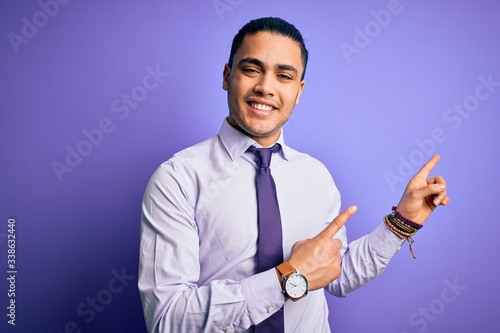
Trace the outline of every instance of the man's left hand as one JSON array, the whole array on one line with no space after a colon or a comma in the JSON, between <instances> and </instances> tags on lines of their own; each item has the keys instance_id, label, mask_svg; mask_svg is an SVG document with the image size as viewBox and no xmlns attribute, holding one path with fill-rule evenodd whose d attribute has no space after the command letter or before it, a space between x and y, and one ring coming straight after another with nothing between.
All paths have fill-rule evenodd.
<instances>
[{"instance_id":1,"label":"man's left hand","mask_svg":"<svg viewBox=\"0 0 500 333\"><path fill-rule=\"evenodd\" d=\"M446 181L440 176L427 178L440 159L440 155L436 155L431 158L409 182L397 206L397 210L402 216L419 224L423 224L427 219L435 208L440 205L445 206L451 201L446 193Z\"/></svg>"}]
</instances>

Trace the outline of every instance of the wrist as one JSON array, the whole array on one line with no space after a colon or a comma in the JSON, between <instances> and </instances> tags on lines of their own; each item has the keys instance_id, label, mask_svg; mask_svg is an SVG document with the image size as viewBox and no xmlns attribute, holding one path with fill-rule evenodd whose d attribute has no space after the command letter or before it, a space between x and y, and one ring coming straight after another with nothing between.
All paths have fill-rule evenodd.
<instances>
[{"instance_id":1,"label":"wrist","mask_svg":"<svg viewBox=\"0 0 500 333\"><path fill-rule=\"evenodd\" d=\"M298 272L289 262L284 262L277 266L276 269L279 281L282 288L282 291L285 296L285 299L290 299L295 302L301 299L307 295L308 291L308 282L306 277Z\"/></svg>"},{"instance_id":2,"label":"wrist","mask_svg":"<svg viewBox=\"0 0 500 333\"><path fill-rule=\"evenodd\" d=\"M412 245L414 241L412 237L423 226L411 220L406 218L402 215L396 210L397 207L393 206L392 208L393 212L388 215L384 216L384 223L389 230L400 238L408 240L410 247L410 251L413 257L416 258L415 254L413 251Z\"/></svg>"}]
</instances>

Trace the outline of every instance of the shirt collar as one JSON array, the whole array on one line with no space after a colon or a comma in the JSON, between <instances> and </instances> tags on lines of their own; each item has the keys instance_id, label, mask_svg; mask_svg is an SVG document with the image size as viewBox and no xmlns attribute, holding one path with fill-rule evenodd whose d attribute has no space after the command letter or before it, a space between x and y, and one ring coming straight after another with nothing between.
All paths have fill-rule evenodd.
<instances>
[{"instance_id":1,"label":"shirt collar","mask_svg":"<svg viewBox=\"0 0 500 333\"><path fill-rule=\"evenodd\" d=\"M245 153L248 148L253 145L260 148L260 145L252 139L243 133L236 129L230 125L227 118L225 118L221 127L219 131L218 135L223 145L228 153L230 157L233 161L238 158ZM283 129L281 129L280 135L276 142L280 144L282 148L280 154L283 159L287 160L287 153L290 149L284 144Z\"/></svg>"}]
</instances>

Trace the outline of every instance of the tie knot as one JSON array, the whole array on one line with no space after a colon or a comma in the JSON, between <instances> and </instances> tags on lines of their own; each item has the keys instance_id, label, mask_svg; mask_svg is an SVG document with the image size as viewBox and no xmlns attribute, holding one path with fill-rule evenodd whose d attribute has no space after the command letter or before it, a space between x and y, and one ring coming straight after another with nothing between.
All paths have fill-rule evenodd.
<instances>
[{"instance_id":1,"label":"tie knot","mask_svg":"<svg viewBox=\"0 0 500 333\"><path fill-rule=\"evenodd\" d=\"M259 162L259 168L269 168L271 159L272 153L277 152L281 150L281 145L277 143L272 147L268 148L257 148L253 146L250 146L247 150L247 152L251 152L255 154L258 158Z\"/></svg>"}]
</instances>

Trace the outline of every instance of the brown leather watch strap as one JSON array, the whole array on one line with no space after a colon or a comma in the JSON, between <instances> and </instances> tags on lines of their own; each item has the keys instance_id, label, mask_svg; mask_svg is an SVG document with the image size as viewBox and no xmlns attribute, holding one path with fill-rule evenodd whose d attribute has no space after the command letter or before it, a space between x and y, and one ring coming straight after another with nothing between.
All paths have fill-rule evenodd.
<instances>
[{"instance_id":1,"label":"brown leather watch strap","mask_svg":"<svg viewBox=\"0 0 500 333\"><path fill-rule=\"evenodd\" d=\"M284 287L284 277L286 277L292 274L296 271L292 265L288 262L283 262L283 263L277 266L276 268L281 275L279 278L279 280L284 296L285 294L285 299L290 299L290 298L286 293Z\"/></svg>"},{"instance_id":2,"label":"brown leather watch strap","mask_svg":"<svg viewBox=\"0 0 500 333\"><path fill-rule=\"evenodd\" d=\"M288 262L283 262L283 263L279 265L276 267L279 272L285 277L296 272L295 268Z\"/></svg>"}]
</instances>

